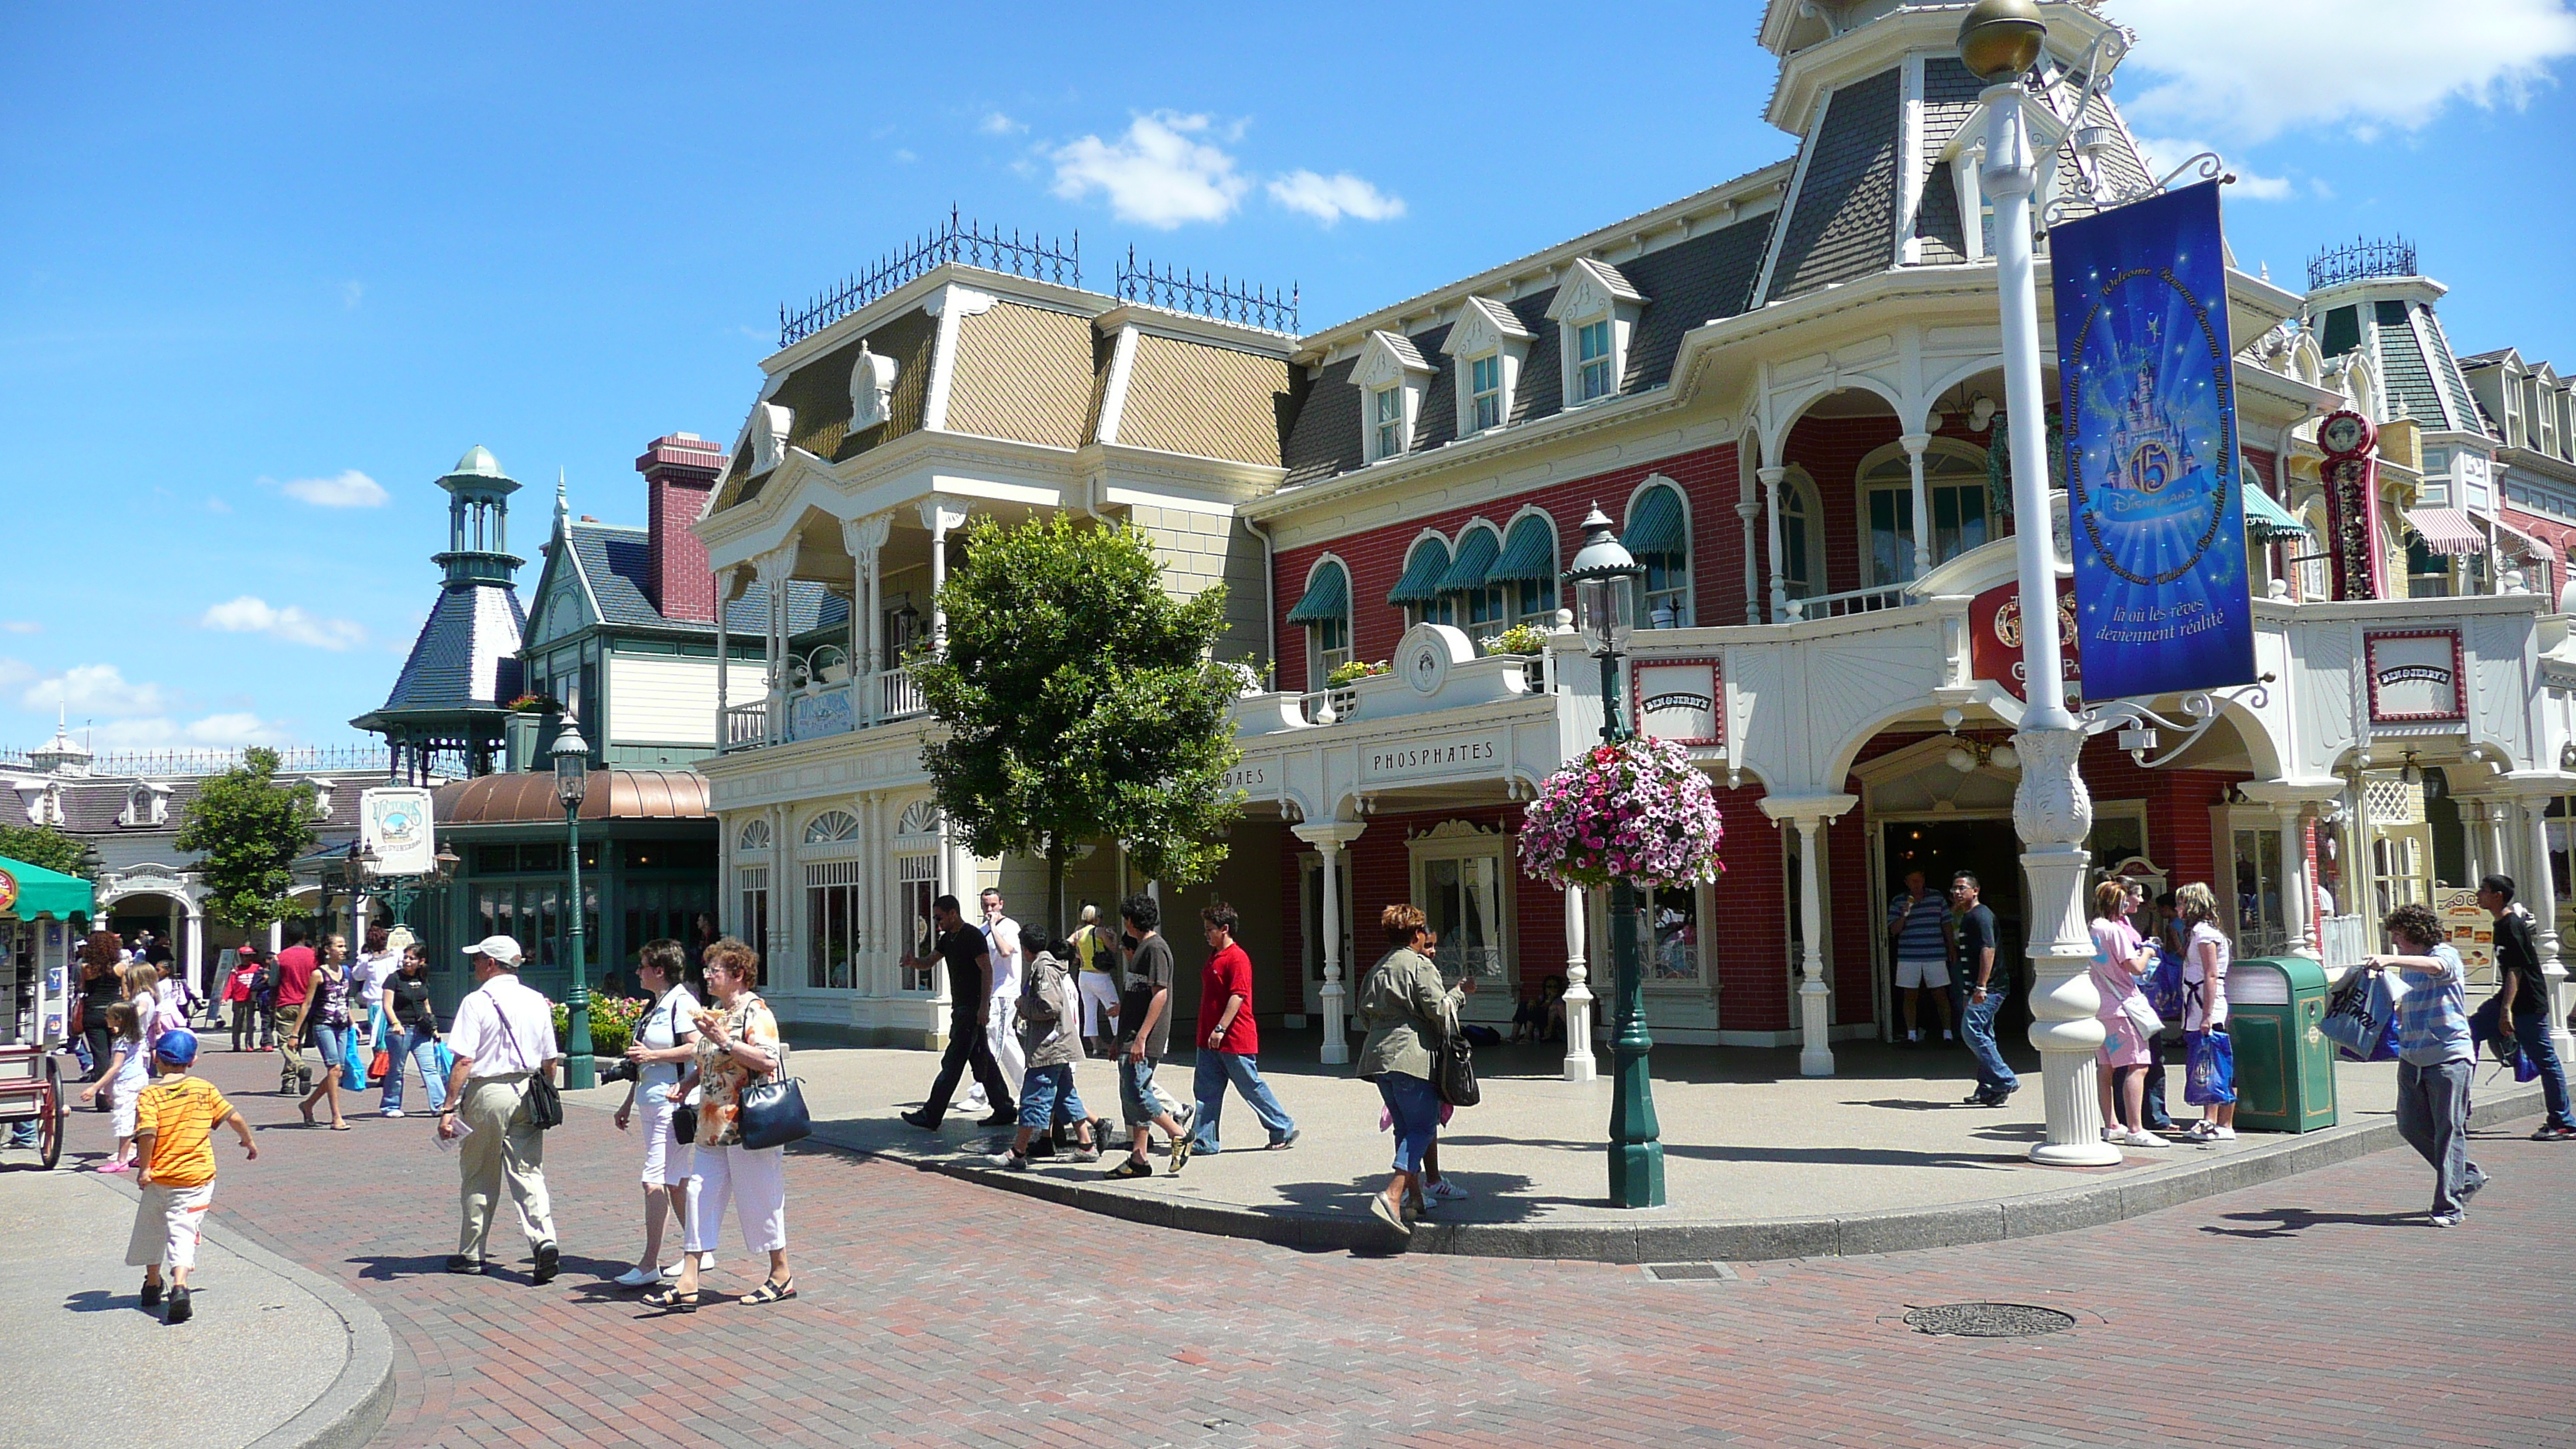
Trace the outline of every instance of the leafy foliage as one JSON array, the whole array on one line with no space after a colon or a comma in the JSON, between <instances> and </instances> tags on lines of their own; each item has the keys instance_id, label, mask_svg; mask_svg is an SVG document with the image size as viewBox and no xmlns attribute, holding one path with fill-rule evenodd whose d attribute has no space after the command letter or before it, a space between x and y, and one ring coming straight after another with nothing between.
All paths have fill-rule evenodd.
<instances>
[{"instance_id":1,"label":"leafy foliage","mask_svg":"<svg viewBox=\"0 0 2576 1449\"><path fill-rule=\"evenodd\" d=\"M590 1020L593 1055L602 1060L623 1056L634 1037L635 1026L654 1003L642 998L624 998L594 994L590 998ZM570 1043L570 1020L568 1004L557 1002L552 1005L553 1022L559 1043Z\"/></svg>"},{"instance_id":2,"label":"leafy foliage","mask_svg":"<svg viewBox=\"0 0 2576 1449\"><path fill-rule=\"evenodd\" d=\"M1242 688L1242 669L1208 658L1225 618L1222 587L1183 602L1167 593L1149 541L1140 531L1099 528L1060 516L1006 528L986 517L971 524L939 599L947 620L945 646L916 657L912 669L929 709L951 734L923 751L942 810L979 855L1043 855L1049 870L1049 920L1061 927L1063 863L1077 844L1119 838L1146 876L1174 886L1207 879L1226 854L1220 832L1240 811L1224 780L1237 761L1228 710Z\"/></svg>"},{"instance_id":3,"label":"leafy foliage","mask_svg":"<svg viewBox=\"0 0 2576 1449\"><path fill-rule=\"evenodd\" d=\"M89 873L82 868L83 844L79 839L54 828L0 825L0 856L65 874L89 878Z\"/></svg>"},{"instance_id":4,"label":"leafy foliage","mask_svg":"<svg viewBox=\"0 0 2576 1449\"><path fill-rule=\"evenodd\" d=\"M281 759L275 751L256 747L247 750L240 767L206 778L188 809L175 845L203 856L195 869L209 888L205 906L220 922L242 929L268 925L290 912L291 862L314 851L316 791L310 783L282 784L275 778Z\"/></svg>"}]
</instances>

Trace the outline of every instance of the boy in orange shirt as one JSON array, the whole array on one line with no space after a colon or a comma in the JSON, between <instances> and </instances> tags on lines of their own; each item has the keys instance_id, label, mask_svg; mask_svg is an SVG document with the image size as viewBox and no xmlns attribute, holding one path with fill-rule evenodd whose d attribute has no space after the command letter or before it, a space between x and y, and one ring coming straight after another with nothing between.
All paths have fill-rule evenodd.
<instances>
[{"instance_id":1,"label":"boy in orange shirt","mask_svg":"<svg viewBox=\"0 0 2576 1449\"><path fill-rule=\"evenodd\" d=\"M194 1032L176 1027L163 1035L152 1051L161 1077L139 1095L135 1129L142 1195L129 1241L127 1263L146 1270L139 1301L148 1309L163 1300L165 1265L170 1275L166 1322L173 1325L188 1321L192 1313L189 1279L211 1198L216 1167L210 1134L218 1124L234 1129L250 1161L259 1155L244 1117L211 1084L187 1075L199 1048Z\"/></svg>"}]
</instances>

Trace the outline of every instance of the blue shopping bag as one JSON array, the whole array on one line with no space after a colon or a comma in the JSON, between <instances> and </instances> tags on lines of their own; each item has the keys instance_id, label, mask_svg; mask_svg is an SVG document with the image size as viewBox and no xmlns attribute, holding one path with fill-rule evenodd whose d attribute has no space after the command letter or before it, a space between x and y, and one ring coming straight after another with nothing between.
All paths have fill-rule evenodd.
<instances>
[{"instance_id":1,"label":"blue shopping bag","mask_svg":"<svg viewBox=\"0 0 2576 1449\"><path fill-rule=\"evenodd\" d=\"M2187 1054L2186 1103L2201 1107L2236 1102L2232 1038L2222 1029L2186 1034Z\"/></svg>"},{"instance_id":2,"label":"blue shopping bag","mask_svg":"<svg viewBox=\"0 0 2576 1449\"><path fill-rule=\"evenodd\" d=\"M2141 989L2158 1016L2167 1023L2177 1025L2185 1020L2183 965L2178 957L2165 951L2156 943L2149 943L2147 948L2157 956L2157 964L2139 980Z\"/></svg>"},{"instance_id":3,"label":"blue shopping bag","mask_svg":"<svg viewBox=\"0 0 2576 1449\"><path fill-rule=\"evenodd\" d=\"M341 1084L344 1088L355 1091L364 1091L366 1086L365 1066L360 1054L355 1030L344 1030L341 1036L344 1044L342 1060L339 1065Z\"/></svg>"},{"instance_id":4,"label":"blue shopping bag","mask_svg":"<svg viewBox=\"0 0 2576 1449\"><path fill-rule=\"evenodd\" d=\"M2342 1054L2352 1059L2366 1061L2393 1060L2396 1054L2396 1016L2394 996L2381 972L2365 968L2356 970L2336 991L2326 1015L2318 1024L2319 1033L2336 1043Z\"/></svg>"}]
</instances>

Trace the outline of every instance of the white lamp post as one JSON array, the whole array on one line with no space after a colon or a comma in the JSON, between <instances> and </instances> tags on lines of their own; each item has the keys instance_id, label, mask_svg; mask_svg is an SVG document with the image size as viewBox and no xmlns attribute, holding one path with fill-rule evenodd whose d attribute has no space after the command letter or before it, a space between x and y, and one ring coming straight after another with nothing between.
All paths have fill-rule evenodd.
<instances>
[{"instance_id":1,"label":"white lamp post","mask_svg":"<svg viewBox=\"0 0 2576 1449\"><path fill-rule=\"evenodd\" d=\"M2065 706L2047 468L2030 208L2039 174L2024 113L2026 76L2041 56L2047 32L2035 0L1979 0L1962 20L1957 48L1964 65L1987 84L1988 131L1980 184L1992 204L2014 504L2027 708L2014 742L2023 766L2013 805L2027 883L2025 918L2034 978L2030 1038L2042 1055L2046 1137L2029 1152L2033 1161L2057 1165L2102 1165L2120 1161L2120 1150L2103 1141L2095 1064L2105 1033L2095 1014L2101 1001L2088 976L2093 950L2082 896L2093 807L2077 768L2085 735Z\"/></svg>"}]
</instances>

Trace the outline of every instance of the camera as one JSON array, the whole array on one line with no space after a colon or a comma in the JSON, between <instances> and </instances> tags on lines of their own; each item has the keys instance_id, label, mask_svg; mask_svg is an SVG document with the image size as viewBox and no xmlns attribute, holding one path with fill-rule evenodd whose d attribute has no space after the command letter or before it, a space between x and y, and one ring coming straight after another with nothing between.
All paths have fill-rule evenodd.
<instances>
[{"instance_id":1,"label":"camera","mask_svg":"<svg viewBox=\"0 0 2576 1449\"><path fill-rule=\"evenodd\" d=\"M635 1063L622 1057L598 1059L595 1064L596 1079L601 1085L637 1080L638 1068Z\"/></svg>"}]
</instances>

